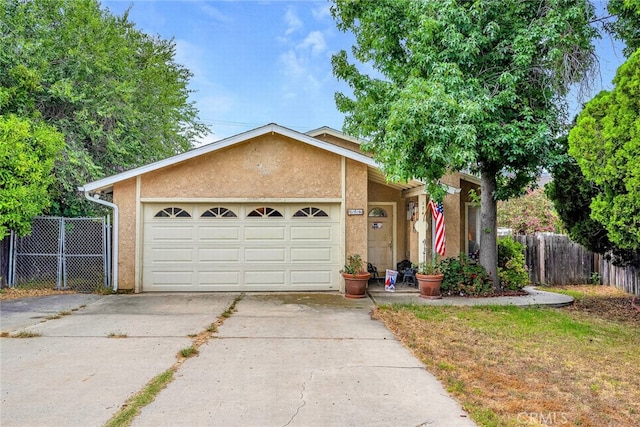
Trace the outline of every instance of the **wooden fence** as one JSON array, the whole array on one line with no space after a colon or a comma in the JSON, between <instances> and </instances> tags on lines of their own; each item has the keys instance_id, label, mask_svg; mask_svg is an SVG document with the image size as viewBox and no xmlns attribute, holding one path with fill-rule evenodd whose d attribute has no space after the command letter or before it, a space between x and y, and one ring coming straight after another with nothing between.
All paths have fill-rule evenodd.
<instances>
[{"instance_id":1,"label":"wooden fence","mask_svg":"<svg viewBox=\"0 0 640 427\"><path fill-rule=\"evenodd\" d=\"M589 251L582 246L572 241L566 235L544 234L540 233L535 235L517 235L513 238L526 246L525 257L531 283L538 284L559 285L593 283L595 279L605 285L611 285L635 295L640 296L640 271L632 267L617 267L613 265L604 257Z\"/></svg>"}]
</instances>

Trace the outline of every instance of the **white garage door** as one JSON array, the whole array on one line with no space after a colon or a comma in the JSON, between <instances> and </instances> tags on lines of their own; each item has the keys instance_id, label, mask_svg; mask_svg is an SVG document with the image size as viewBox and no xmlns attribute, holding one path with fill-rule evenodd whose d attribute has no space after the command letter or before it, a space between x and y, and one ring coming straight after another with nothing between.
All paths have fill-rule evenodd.
<instances>
[{"instance_id":1,"label":"white garage door","mask_svg":"<svg viewBox=\"0 0 640 427\"><path fill-rule=\"evenodd\" d=\"M216 291L335 290L339 288L339 270L341 266L339 204L191 204L144 204L144 234L142 291Z\"/></svg>"}]
</instances>

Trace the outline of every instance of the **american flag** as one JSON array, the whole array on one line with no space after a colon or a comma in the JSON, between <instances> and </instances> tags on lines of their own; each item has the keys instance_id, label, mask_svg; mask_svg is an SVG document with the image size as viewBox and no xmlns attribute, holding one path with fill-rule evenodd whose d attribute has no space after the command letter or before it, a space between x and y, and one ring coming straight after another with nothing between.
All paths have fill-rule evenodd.
<instances>
[{"instance_id":1,"label":"american flag","mask_svg":"<svg viewBox=\"0 0 640 427\"><path fill-rule=\"evenodd\" d=\"M435 251L441 256L445 256L446 244L445 232L444 213L442 201L437 203L430 199L429 205L431 210L432 216L435 222Z\"/></svg>"}]
</instances>

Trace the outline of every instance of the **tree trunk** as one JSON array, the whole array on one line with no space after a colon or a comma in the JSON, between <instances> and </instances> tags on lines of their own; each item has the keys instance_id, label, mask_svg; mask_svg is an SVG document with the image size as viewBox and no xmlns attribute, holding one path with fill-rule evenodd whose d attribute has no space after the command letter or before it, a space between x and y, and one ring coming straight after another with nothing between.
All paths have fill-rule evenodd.
<instances>
[{"instance_id":1,"label":"tree trunk","mask_svg":"<svg viewBox=\"0 0 640 427\"><path fill-rule=\"evenodd\" d=\"M499 283L497 272L497 217L497 203L494 196L497 187L495 174L488 172L481 173L481 219L480 242L479 261L489 274L493 280L494 288L498 289Z\"/></svg>"}]
</instances>

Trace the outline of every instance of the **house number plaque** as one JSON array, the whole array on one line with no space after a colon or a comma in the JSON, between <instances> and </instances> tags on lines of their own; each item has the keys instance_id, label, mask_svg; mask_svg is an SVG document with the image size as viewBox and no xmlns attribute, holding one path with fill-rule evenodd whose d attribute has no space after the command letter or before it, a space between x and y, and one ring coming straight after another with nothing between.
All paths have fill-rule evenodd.
<instances>
[{"instance_id":1,"label":"house number plaque","mask_svg":"<svg viewBox=\"0 0 640 427\"><path fill-rule=\"evenodd\" d=\"M348 209L348 215L362 215L364 214L364 210L362 209Z\"/></svg>"}]
</instances>

